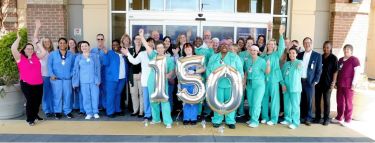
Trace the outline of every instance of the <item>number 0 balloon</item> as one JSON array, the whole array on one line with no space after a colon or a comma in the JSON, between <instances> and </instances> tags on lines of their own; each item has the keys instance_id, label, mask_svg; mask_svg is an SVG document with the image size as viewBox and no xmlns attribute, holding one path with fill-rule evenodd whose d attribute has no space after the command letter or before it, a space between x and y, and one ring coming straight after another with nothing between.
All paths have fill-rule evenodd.
<instances>
[{"instance_id":1,"label":"number 0 balloon","mask_svg":"<svg viewBox=\"0 0 375 143\"><path fill-rule=\"evenodd\" d=\"M211 109L220 114L227 114L236 110L239 106L241 102L243 94L242 80L241 75L237 70L229 66L225 65L218 68L209 75L207 82L207 88L206 99L208 104ZM218 79L224 77L229 78L230 81L232 86L231 93L231 97L228 102L222 103L215 97L217 97Z\"/></svg>"}]
</instances>

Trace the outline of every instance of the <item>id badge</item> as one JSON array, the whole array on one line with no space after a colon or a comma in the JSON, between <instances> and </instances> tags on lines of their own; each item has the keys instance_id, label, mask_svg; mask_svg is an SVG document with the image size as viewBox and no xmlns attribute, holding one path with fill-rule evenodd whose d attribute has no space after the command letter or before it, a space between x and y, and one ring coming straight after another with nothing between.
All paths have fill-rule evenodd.
<instances>
[{"instance_id":1,"label":"id badge","mask_svg":"<svg viewBox=\"0 0 375 143\"><path fill-rule=\"evenodd\" d=\"M340 64L339 69L340 71L342 69L343 65L344 64Z\"/></svg>"},{"instance_id":2,"label":"id badge","mask_svg":"<svg viewBox=\"0 0 375 143\"><path fill-rule=\"evenodd\" d=\"M33 63L30 59L29 62L30 64L34 64Z\"/></svg>"},{"instance_id":3,"label":"id badge","mask_svg":"<svg viewBox=\"0 0 375 143\"><path fill-rule=\"evenodd\" d=\"M61 64L64 65L65 65L65 60L62 60Z\"/></svg>"},{"instance_id":4,"label":"id badge","mask_svg":"<svg viewBox=\"0 0 375 143\"><path fill-rule=\"evenodd\" d=\"M87 58L86 61L89 62L90 62L90 58Z\"/></svg>"},{"instance_id":5,"label":"id badge","mask_svg":"<svg viewBox=\"0 0 375 143\"><path fill-rule=\"evenodd\" d=\"M314 64L311 64L311 67L310 67L312 71L314 68Z\"/></svg>"},{"instance_id":6,"label":"id badge","mask_svg":"<svg viewBox=\"0 0 375 143\"><path fill-rule=\"evenodd\" d=\"M252 67L250 67L248 71L250 73L252 73Z\"/></svg>"},{"instance_id":7,"label":"id badge","mask_svg":"<svg viewBox=\"0 0 375 143\"><path fill-rule=\"evenodd\" d=\"M288 75L289 74L289 70L287 70L285 74Z\"/></svg>"}]
</instances>

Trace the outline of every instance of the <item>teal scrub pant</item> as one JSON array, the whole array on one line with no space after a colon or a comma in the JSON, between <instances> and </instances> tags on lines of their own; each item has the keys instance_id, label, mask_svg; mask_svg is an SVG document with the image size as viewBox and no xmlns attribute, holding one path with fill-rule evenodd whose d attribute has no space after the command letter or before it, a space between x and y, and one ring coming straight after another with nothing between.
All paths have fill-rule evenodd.
<instances>
[{"instance_id":1,"label":"teal scrub pant","mask_svg":"<svg viewBox=\"0 0 375 143\"><path fill-rule=\"evenodd\" d=\"M243 96L242 99L242 100L238 109L237 110L237 114L242 116L245 115L244 106L244 104L245 96ZM244 95L246 94L246 90L245 89L243 95Z\"/></svg>"},{"instance_id":2,"label":"teal scrub pant","mask_svg":"<svg viewBox=\"0 0 375 143\"><path fill-rule=\"evenodd\" d=\"M280 110L280 101L279 86L279 82L274 83L270 82L267 82L266 85L265 93L262 102L262 110L261 115L262 113L262 119L267 121L271 121L275 124L277 124ZM271 116L271 120L269 117L269 100L271 98L270 106Z\"/></svg>"},{"instance_id":3,"label":"teal scrub pant","mask_svg":"<svg viewBox=\"0 0 375 143\"><path fill-rule=\"evenodd\" d=\"M150 103L151 105L152 118L153 122L159 122L161 121L160 116L160 103L161 105L163 119L163 123L166 125L170 124L171 126L173 122L171 115L171 109L170 102L168 101L165 102L152 102Z\"/></svg>"},{"instance_id":4,"label":"teal scrub pant","mask_svg":"<svg viewBox=\"0 0 375 143\"><path fill-rule=\"evenodd\" d=\"M301 96L301 92L285 92L284 95L284 113L285 121L289 123L289 124L293 124L297 127L299 126L300 122L300 106Z\"/></svg>"},{"instance_id":5,"label":"teal scrub pant","mask_svg":"<svg viewBox=\"0 0 375 143\"><path fill-rule=\"evenodd\" d=\"M223 103L231 98L231 88L222 88L218 87L217 92L217 99L221 102ZM233 111L228 114L225 115L225 120L226 124L234 124L236 123L235 118L235 112L237 111ZM224 115L220 115L219 113L215 112L214 111L214 116L212 120L212 123L217 124L221 124L224 118Z\"/></svg>"},{"instance_id":6,"label":"teal scrub pant","mask_svg":"<svg viewBox=\"0 0 375 143\"><path fill-rule=\"evenodd\" d=\"M252 124L260 125L259 124L259 118L261 110L261 105L265 90L265 81L261 79L262 80L248 80L247 83L247 98L249 102L249 113L251 117L250 122Z\"/></svg>"}]
</instances>

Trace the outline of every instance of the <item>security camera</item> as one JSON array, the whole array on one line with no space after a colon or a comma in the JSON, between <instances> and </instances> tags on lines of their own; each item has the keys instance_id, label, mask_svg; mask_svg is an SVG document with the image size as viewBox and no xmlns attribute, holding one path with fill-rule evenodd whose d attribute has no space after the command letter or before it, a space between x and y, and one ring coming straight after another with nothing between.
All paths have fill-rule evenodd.
<instances>
[{"instance_id":1,"label":"security camera","mask_svg":"<svg viewBox=\"0 0 375 143\"><path fill-rule=\"evenodd\" d=\"M203 13L199 13L198 16L201 17L203 16Z\"/></svg>"}]
</instances>

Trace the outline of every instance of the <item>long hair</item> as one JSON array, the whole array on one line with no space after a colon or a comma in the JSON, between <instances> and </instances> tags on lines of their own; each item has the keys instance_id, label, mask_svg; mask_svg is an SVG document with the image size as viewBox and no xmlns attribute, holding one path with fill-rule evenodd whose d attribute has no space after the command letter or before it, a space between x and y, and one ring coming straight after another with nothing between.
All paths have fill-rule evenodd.
<instances>
[{"instance_id":1,"label":"long hair","mask_svg":"<svg viewBox=\"0 0 375 143\"><path fill-rule=\"evenodd\" d=\"M52 52L54 50L52 40L49 38L43 38L42 43L43 48L47 51L50 52ZM45 41L47 41L47 39L50 44L50 47L48 47L45 45Z\"/></svg>"},{"instance_id":2,"label":"long hair","mask_svg":"<svg viewBox=\"0 0 375 143\"><path fill-rule=\"evenodd\" d=\"M183 49L185 49L187 47L191 47L192 49L192 55L195 55L195 47L190 43L186 43L183 45ZM187 56L184 50L182 52L182 56L185 57Z\"/></svg>"},{"instance_id":3,"label":"long hair","mask_svg":"<svg viewBox=\"0 0 375 143\"><path fill-rule=\"evenodd\" d=\"M75 44L75 48L74 52L77 53L78 53L78 48L76 40L72 38L70 38L69 41L72 40ZM69 42L68 44L68 48L70 51Z\"/></svg>"},{"instance_id":4,"label":"long hair","mask_svg":"<svg viewBox=\"0 0 375 143\"><path fill-rule=\"evenodd\" d=\"M129 44L131 47L132 43L130 36L128 34L124 33L121 38L120 45L121 47L125 47L124 46L123 40L126 38L129 40Z\"/></svg>"},{"instance_id":5,"label":"long hair","mask_svg":"<svg viewBox=\"0 0 375 143\"><path fill-rule=\"evenodd\" d=\"M332 55L332 48L333 50L332 46L332 42L330 41L325 41L323 45L323 49L327 44L330 48L330 52Z\"/></svg>"}]
</instances>

